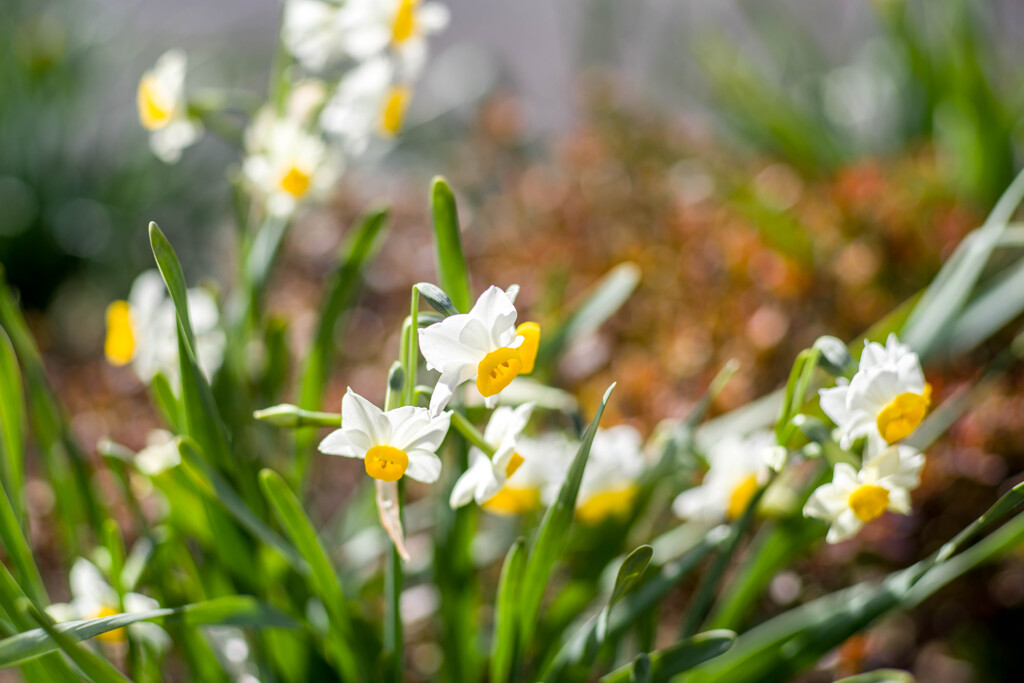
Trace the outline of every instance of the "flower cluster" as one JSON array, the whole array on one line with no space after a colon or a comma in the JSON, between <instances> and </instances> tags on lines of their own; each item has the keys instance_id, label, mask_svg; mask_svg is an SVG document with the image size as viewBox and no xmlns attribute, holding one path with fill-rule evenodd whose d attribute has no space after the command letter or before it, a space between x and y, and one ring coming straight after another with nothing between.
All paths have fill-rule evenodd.
<instances>
[{"instance_id":1,"label":"flower cluster","mask_svg":"<svg viewBox=\"0 0 1024 683\"><path fill-rule=\"evenodd\" d=\"M931 386L926 382L917 354L891 334L885 345L869 342L865 344L857 372L850 381L840 378L836 387L819 391L822 411L836 424L839 445L845 449L854 448L862 439L864 444L861 468L846 462L835 463L832 481L814 491L804 509L804 514L830 522L827 542L839 542L857 533L863 525L878 518L886 511L907 514L911 511L910 492L918 486L925 459L924 455L912 447L900 442L914 432L926 415L931 403Z\"/></svg>"},{"instance_id":2,"label":"flower cluster","mask_svg":"<svg viewBox=\"0 0 1024 683\"><path fill-rule=\"evenodd\" d=\"M287 0L281 34L282 44L302 69L289 71L275 86L281 95L256 112L244 135L243 177L251 192L263 200L270 215L289 216L301 203L314 198L334 182L347 158L362 154L374 140L393 138L403 129L415 82L423 71L428 51L427 38L443 29L449 21L449 10L439 3L416 0L350 0L340 3L317 0ZM209 113L191 104L185 95L186 57L180 50L171 50L158 59L154 68L143 75L138 85L137 100L140 123L151 132L151 147L160 159L172 163L203 134L202 117Z\"/></svg>"}]
</instances>

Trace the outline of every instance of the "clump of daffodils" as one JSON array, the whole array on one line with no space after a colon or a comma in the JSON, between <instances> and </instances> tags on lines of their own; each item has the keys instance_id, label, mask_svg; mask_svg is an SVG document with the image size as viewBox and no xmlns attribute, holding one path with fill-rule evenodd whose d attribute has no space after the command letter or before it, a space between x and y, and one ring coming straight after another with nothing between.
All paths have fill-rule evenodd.
<instances>
[{"instance_id":1,"label":"clump of daffodils","mask_svg":"<svg viewBox=\"0 0 1024 683\"><path fill-rule=\"evenodd\" d=\"M884 345L867 341L857 371L851 380L839 379L835 388L820 390L821 408L836 425L840 447L851 450L863 439L864 451L861 467L845 462L835 463L832 481L814 490L804 509L804 515L824 520L830 524L827 541L833 543L847 539L858 532L863 525L876 519L887 511L908 515L911 510L910 492L918 486L926 457L915 449L900 442L914 432L924 419L931 404L931 387L925 380L918 355L891 334Z\"/></svg>"},{"instance_id":2,"label":"clump of daffodils","mask_svg":"<svg viewBox=\"0 0 1024 683\"><path fill-rule=\"evenodd\" d=\"M150 270L139 275L133 283L127 300L115 301L108 306L106 313L106 337L104 347L106 357L111 364L118 366L130 365L139 379L148 384L159 372L175 387L178 382L179 372L177 334L177 314L158 271ZM214 299L205 289L195 288L187 291L189 314L195 335L197 360L202 371L209 377L220 367L224 355L225 337L220 325L218 309Z\"/></svg>"}]
</instances>

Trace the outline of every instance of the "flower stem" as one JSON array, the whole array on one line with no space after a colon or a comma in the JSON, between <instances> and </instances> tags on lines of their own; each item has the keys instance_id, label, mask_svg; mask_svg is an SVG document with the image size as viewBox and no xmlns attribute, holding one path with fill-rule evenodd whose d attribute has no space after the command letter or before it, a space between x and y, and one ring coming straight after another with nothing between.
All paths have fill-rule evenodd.
<instances>
[{"instance_id":1,"label":"flower stem","mask_svg":"<svg viewBox=\"0 0 1024 683\"><path fill-rule=\"evenodd\" d=\"M488 444L481 433L473 426L463 414L457 411L452 410L451 424L469 443L483 451L489 458L493 458L495 452L495 448Z\"/></svg>"}]
</instances>

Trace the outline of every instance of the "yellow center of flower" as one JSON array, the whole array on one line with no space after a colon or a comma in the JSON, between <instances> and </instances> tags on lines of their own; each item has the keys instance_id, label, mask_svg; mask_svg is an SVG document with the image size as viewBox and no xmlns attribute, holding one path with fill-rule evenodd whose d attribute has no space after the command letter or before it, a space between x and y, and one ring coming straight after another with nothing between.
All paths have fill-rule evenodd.
<instances>
[{"instance_id":1,"label":"yellow center of flower","mask_svg":"<svg viewBox=\"0 0 1024 683\"><path fill-rule=\"evenodd\" d=\"M482 504L482 508L491 513L506 516L525 514L537 509L540 504L540 491L534 488L518 488L505 486L497 494Z\"/></svg>"},{"instance_id":2,"label":"yellow center of flower","mask_svg":"<svg viewBox=\"0 0 1024 683\"><path fill-rule=\"evenodd\" d=\"M596 493L576 509L576 517L585 524L597 524L611 517L622 517L630 511L637 491L635 486L630 485L624 488L607 490Z\"/></svg>"},{"instance_id":3,"label":"yellow center of flower","mask_svg":"<svg viewBox=\"0 0 1024 683\"><path fill-rule=\"evenodd\" d=\"M522 371L523 363L517 349L503 347L487 354L480 362L478 366L477 387L482 396L488 397L496 395L501 391Z\"/></svg>"},{"instance_id":4,"label":"yellow center of flower","mask_svg":"<svg viewBox=\"0 0 1024 683\"><path fill-rule=\"evenodd\" d=\"M397 481L407 470L409 462L408 455L402 450L387 445L378 445L367 451L364 461L366 472L373 478L384 481Z\"/></svg>"},{"instance_id":5,"label":"yellow center of flower","mask_svg":"<svg viewBox=\"0 0 1024 683\"><path fill-rule=\"evenodd\" d=\"M887 489L878 485L864 484L849 495L848 504L858 518L863 522L869 522L882 515L889 503L889 493Z\"/></svg>"},{"instance_id":6,"label":"yellow center of flower","mask_svg":"<svg viewBox=\"0 0 1024 683\"><path fill-rule=\"evenodd\" d=\"M101 641L111 643L118 643L125 642L126 638L125 628L119 628L101 634L95 637ZM109 606L103 606L90 617L95 619L113 616L121 613L119 610Z\"/></svg>"},{"instance_id":7,"label":"yellow center of flower","mask_svg":"<svg viewBox=\"0 0 1024 683\"><path fill-rule=\"evenodd\" d=\"M297 199L303 197L307 192L311 183L311 176L293 165L288 170L280 179L280 186L282 190Z\"/></svg>"},{"instance_id":8,"label":"yellow center of flower","mask_svg":"<svg viewBox=\"0 0 1024 683\"><path fill-rule=\"evenodd\" d=\"M758 488L758 484L756 476L750 475L739 483L734 489L730 497L727 512L728 519L735 520L742 516Z\"/></svg>"},{"instance_id":9,"label":"yellow center of flower","mask_svg":"<svg viewBox=\"0 0 1024 683\"><path fill-rule=\"evenodd\" d=\"M134 356L136 343L130 307L127 301L120 300L112 303L106 308L106 320L107 332L104 347L106 357L110 363L116 366L123 366L130 362Z\"/></svg>"},{"instance_id":10,"label":"yellow center of flower","mask_svg":"<svg viewBox=\"0 0 1024 683\"><path fill-rule=\"evenodd\" d=\"M524 458L517 453L513 453L513 454L506 467L506 477L509 478L515 473L524 462Z\"/></svg>"},{"instance_id":11,"label":"yellow center of flower","mask_svg":"<svg viewBox=\"0 0 1024 683\"><path fill-rule=\"evenodd\" d=\"M521 372L523 374L529 374L533 370L538 350L541 332L539 324L535 322L524 322L517 327L517 334L523 336L524 340L518 349L519 351L523 366Z\"/></svg>"},{"instance_id":12,"label":"yellow center of flower","mask_svg":"<svg viewBox=\"0 0 1024 683\"><path fill-rule=\"evenodd\" d=\"M397 85L390 89L382 111L379 126L381 135L385 137L395 137L403 127L406 112L411 95L411 89L405 86Z\"/></svg>"},{"instance_id":13,"label":"yellow center of flower","mask_svg":"<svg viewBox=\"0 0 1024 683\"><path fill-rule=\"evenodd\" d=\"M922 394L907 392L900 394L879 413L876 421L879 432L888 444L895 443L912 433L923 420L931 403L931 387L927 383Z\"/></svg>"},{"instance_id":14,"label":"yellow center of flower","mask_svg":"<svg viewBox=\"0 0 1024 683\"><path fill-rule=\"evenodd\" d=\"M417 28L415 12L419 0L401 0L398 10L395 16L392 28L392 39L394 43L399 44L407 40L417 32Z\"/></svg>"},{"instance_id":15,"label":"yellow center of flower","mask_svg":"<svg viewBox=\"0 0 1024 683\"><path fill-rule=\"evenodd\" d=\"M140 80L137 92L137 105L140 122L146 130L156 130L165 127L171 120L173 113L173 104L162 90L154 76L146 75Z\"/></svg>"}]
</instances>

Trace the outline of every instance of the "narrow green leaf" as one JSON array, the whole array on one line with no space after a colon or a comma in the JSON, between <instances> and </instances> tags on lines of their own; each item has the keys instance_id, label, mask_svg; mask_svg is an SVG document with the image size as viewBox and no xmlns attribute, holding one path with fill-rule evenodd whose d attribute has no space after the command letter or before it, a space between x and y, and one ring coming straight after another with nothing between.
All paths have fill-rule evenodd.
<instances>
[{"instance_id":1,"label":"narrow green leaf","mask_svg":"<svg viewBox=\"0 0 1024 683\"><path fill-rule=\"evenodd\" d=\"M24 519L24 485L25 401L20 370L12 343L4 329L0 326L0 454L2 458L0 465L0 474L16 517L19 521Z\"/></svg>"},{"instance_id":2,"label":"narrow green leaf","mask_svg":"<svg viewBox=\"0 0 1024 683\"><path fill-rule=\"evenodd\" d=\"M190 350L195 356L195 338L188 311L188 303L187 286L183 271L179 260L171 245L155 222L149 222L149 229L150 244L159 270L166 284L178 316L178 321L185 334L185 340Z\"/></svg>"},{"instance_id":3,"label":"narrow green leaf","mask_svg":"<svg viewBox=\"0 0 1024 683\"><path fill-rule=\"evenodd\" d=\"M630 677L631 683L647 683L651 680L650 676L651 670L650 656L646 653L641 653L637 655L632 664L632 669L630 673Z\"/></svg>"},{"instance_id":4,"label":"narrow green leaf","mask_svg":"<svg viewBox=\"0 0 1024 683\"><path fill-rule=\"evenodd\" d=\"M542 335L541 345L538 351L538 359L546 363L554 360L560 352L576 340L596 330L622 307L637 287L641 278L641 268L633 262L624 262L614 267L587 293L566 320L549 334Z\"/></svg>"},{"instance_id":5,"label":"narrow green leaf","mask_svg":"<svg viewBox=\"0 0 1024 683\"><path fill-rule=\"evenodd\" d=\"M210 501L221 505L241 525L266 544L281 553L295 569L303 573L308 572L309 568L299 553L266 524L249 507L228 481L209 465L200 453L196 444L187 438L182 438L177 447L190 478Z\"/></svg>"},{"instance_id":6,"label":"narrow green leaf","mask_svg":"<svg viewBox=\"0 0 1024 683\"><path fill-rule=\"evenodd\" d=\"M269 469L260 471L260 485L264 495L289 538L311 569L312 589L324 604L331 626L329 637L338 655L336 662L340 671L347 680L356 680L368 673L370 669L351 646L354 641L352 626L347 611L343 590L327 553L323 547L314 528L299 501L280 475ZM362 670L357 666L357 662L363 664Z\"/></svg>"},{"instance_id":7,"label":"narrow green leaf","mask_svg":"<svg viewBox=\"0 0 1024 683\"><path fill-rule=\"evenodd\" d=\"M579 448L554 504L546 511L527 560L522 584L520 608L520 642L525 649L530 642L540 609L542 599L555 563L561 555L573 520L578 492L591 447L602 415L615 385L613 383L605 393L600 405L582 440Z\"/></svg>"},{"instance_id":8,"label":"narrow green leaf","mask_svg":"<svg viewBox=\"0 0 1024 683\"><path fill-rule=\"evenodd\" d=\"M99 655L77 645L76 641L55 628L48 618L42 615L27 599L23 599L19 605L19 610L37 623L50 639L95 683L130 683L129 679L124 676L108 661Z\"/></svg>"},{"instance_id":9,"label":"narrow green leaf","mask_svg":"<svg viewBox=\"0 0 1024 683\"><path fill-rule=\"evenodd\" d=\"M906 671L891 669L881 669L835 680L835 683L915 683L915 679L913 675Z\"/></svg>"},{"instance_id":10,"label":"narrow green leaf","mask_svg":"<svg viewBox=\"0 0 1024 683\"><path fill-rule=\"evenodd\" d=\"M997 332L1024 311L1024 296L1020 296L1024 288L1024 259L1020 261L1000 275L998 281L966 306L961 316L957 319L949 336L949 353L954 356L968 352Z\"/></svg>"},{"instance_id":11,"label":"narrow green leaf","mask_svg":"<svg viewBox=\"0 0 1024 683\"><path fill-rule=\"evenodd\" d=\"M469 311L472 304L472 297L468 270L463 250L456 205L453 193L443 177L437 176L433 181L431 192L431 200L438 276L441 287L450 298L455 308L463 313Z\"/></svg>"},{"instance_id":12,"label":"narrow green leaf","mask_svg":"<svg viewBox=\"0 0 1024 683\"><path fill-rule=\"evenodd\" d=\"M713 630L691 636L671 646L649 653L650 664L646 680L656 683L667 681L673 676L693 668L700 664L716 657L727 651L736 640L736 633L725 630ZM632 663L608 674L600 679L601 683L624 683L630 680L633 669Z\"/></svg>"},{"instance_id":13,"label":"narrow green leaf","mask_svg":"<svg viewBox=\"0 0 1024 683\"><path fill-rule=\"evenodd\" d=\"M179 607L120 614L94 619L70 621L54 625L54 630L70 642L74 643L143 621L159 623L179 623L188 626L224 625L258 627L295 628L299 625L292 619L249 596L234 595ZM58 646L43 628L37 628L19 633L0 641L0 668L12 666L57 650Z\"/></svg>"},{"instance_id":14,"label":"narrow green leaf","mask_svg":"<svg viewBox=\"0 0 1024 683\"><path fill-rule=\"evenodd\" d=\"M490 681L497 683L508 681L516 655L516 645L519 596L526 557L525 541L521 536L511 547L507 554L501 570L495 602L494 631L490 663Z\"/></svg>"},{"instance_id":15,"label":"narrow green leaf","mask_svg":"<svg viewBox=\"0 0 1024 683\"><path fill-rule=\"evenodd\" d=\"M653 548L649 545L641 545L629 554L620 567L608 605L610 609L635 586L642 576L653 555Z\"/></svg>"},{"instance_id":16,"label":"narrow green leaf","mask_svg":"<svg viewBox=\"0 0 1024 683\"><path fill-rule=\"evenodd\" d=\"M163 373L158 372L151 381L150 388L154 405L168 426L169 430L175 433L183 431L181 424L181 407L168 380Z\"/></svg>"},{"instance_id":17,"label":"narrow green leaf","mask_svg":"<svg viewBox=\"0 0 1024 683\"><path fill-rule=\"evenodd\" d=\"M37 605L47 605L48 601L43 582L33 557L31 550L6 493L5 487L0 486L0 539L3 543L3 547L10 557L16 569L20 583L28 597Z\"/></svg>"}]
</instances>

